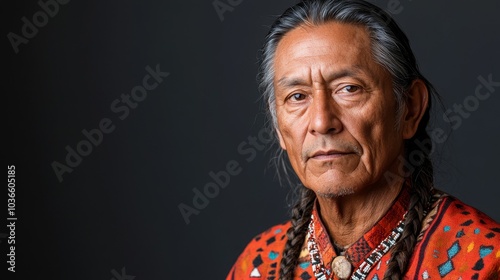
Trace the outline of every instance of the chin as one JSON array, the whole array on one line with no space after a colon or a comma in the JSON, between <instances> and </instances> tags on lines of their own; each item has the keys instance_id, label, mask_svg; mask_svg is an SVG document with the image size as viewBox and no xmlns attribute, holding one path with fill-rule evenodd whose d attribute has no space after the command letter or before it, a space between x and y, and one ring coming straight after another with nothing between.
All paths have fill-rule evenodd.
<instances>
[{"instance_id":1,"label":"chin","mask_svg":"<svg viewBox=\"0 0 500 280\"><path fill-rule=\"evenodd\" d=\"M317 196L328 198L332 198L341 197L354 194L356 190L360 188L359 183L352 178L352 173L346 176L348 172L352 172L351 170L347 171L341 171L333 169L316 173L310 172L303 175L307 175L300 179L304 183L302 184L315 192Z\"/></svg>"},{"instance_id":2,"label":"chin","mask_svg":"<svg viewBox=\"0 0 500 280\"><path fill-rule=\"evenodd\" d=\"M318 196L325 198L335 198L342 197L354 194L356 190L352 187L344 186L337 186L335 187L321 187L316 189L312 189L316 194Z\"/></svg>"}]
</instances>

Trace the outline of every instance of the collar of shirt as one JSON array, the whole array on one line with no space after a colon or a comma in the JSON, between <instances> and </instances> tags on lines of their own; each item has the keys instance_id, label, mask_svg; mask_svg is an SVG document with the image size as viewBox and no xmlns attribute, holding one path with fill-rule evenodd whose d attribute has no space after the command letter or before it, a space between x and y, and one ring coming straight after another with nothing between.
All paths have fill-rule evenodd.
<instances>
[{"instance_id":1,"label":"collar of shirt","mask_svg":"<svg viewBox=\"0 0 500 280\"><path fill-rule=\"evenodd\" d=\"M409 188L408 184L405 183L400 193L384 216L367 232L358 240L349 247L345 252L346 257L354 267L358 267L361 263L385 238L391 234L392 230L396 227L403 217L408 208L410 199ZM316 242L324 264L330 264L337 255L331 242L327 231L319 216L318 208L316 200L312 213Z\"/></svg>"}]
</instances>

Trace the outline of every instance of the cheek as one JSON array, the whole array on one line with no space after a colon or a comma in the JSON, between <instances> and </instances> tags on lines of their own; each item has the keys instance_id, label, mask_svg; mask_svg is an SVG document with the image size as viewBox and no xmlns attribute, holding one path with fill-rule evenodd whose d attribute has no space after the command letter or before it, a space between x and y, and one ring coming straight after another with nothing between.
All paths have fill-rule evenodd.
<instances>
[{"instance_id":1,"label":"cheek","mask_svg":"<svg viewBox=\"0 0 500 280\"><path fill-rule=\"evenodd\" d=\"M392 154L399 150L395 142L396 136L394 121L393 117L389 114L381 110L369 110L364 111L359 111L351 115L349 122L343 122L351 134L361 147L363 152L361 160L366 169L373 172L382 167L381 163L385 162L387 157L392 157Z\"/></svg>"},{"instance_id":2,"label":"cheek","mask_svg":"<svg viewBox=\"0 0 500 280\"><path fill-rule=\"evenodd\" d=\"M287 128L282 128L281 131L281 136L283 144L282 145L288 154L291 161L297 160L294 158L298 158L301 153L302 141L301 143L300 138L296 131L291 130Z\"/></svg>"},{"instance_id":3,"label":"cheek","mask_svg":"<svg viewBox=\"0 0 500 280\"><path fill-rule=\"evenodd\" d=\"M278 122L281 138L280 140L282 148L286 150L290 162L294 170L298 171L299 173L303 166L302 152L305 136L304 132L307 132L307 128L305 131L299 122L284 121L282 120Z\"/></svg>"},{"instance_id":4,"label":"cheek","mask_svg":"<svg viewBox=\"0 0 500 280\"><path fill-rule=\"evenodd\" d=\"M304 138L307 131L307 123L303 117L286 114L286 112L283 112L283 108L278 108L277 115L281 146L287 150L290 154L291 149L298 150L302 143Z\"/></svg>"}]
</instances>

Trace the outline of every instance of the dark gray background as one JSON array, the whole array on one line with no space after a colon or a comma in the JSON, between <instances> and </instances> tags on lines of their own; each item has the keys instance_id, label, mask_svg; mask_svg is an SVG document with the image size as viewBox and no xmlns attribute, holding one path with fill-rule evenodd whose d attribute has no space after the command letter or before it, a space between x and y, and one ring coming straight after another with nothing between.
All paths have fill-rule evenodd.
<instances>
[{"instance_id":1,"label":"dark gray background","mask_svg":"<svg viewBox=\"0 0 500 280\"><path fill-rule=\"evenodd\" d=\"M120 272L123 267L137 279L223 279L247 242L256 234L287 219L287 187L280 187L268 162L272 152L257 151L255 159L246 162L247 155L238 152L238 145L257 135L264 123L255 79L258 51L273 19L295 1L243 1L220 19L211 2L207 1L73 1L61 6L58 13L28 43L19 46L19 53L15 54L6 36L10 31L20 35L23 15L30 19L40 8L36 1L14 2L3 8L3 94L6 98L7 122L4 147L6 164L16 164L17 187L16 276L28 275L54 279L113 279L112 269ZM439 91L447 108L461 103L473 94L481 76L499 81L499 1L454 1L400 0L402 11L394 16L409 36L423 72ZM456 131L442 121L442 111L435 118L437 125L451 132L449 140L439 146L436 154L438 186L500 221L498 167L500 135L498 86L489 99L480 103ZM66 173L60 184L51 166L52 161L64 162L67 144L74 148L83 139L82 130L97 128L99 120L109 117L117 127L70 173ZM242 169L218 195L186 225L178 209L180 203L192 205L193 188L201 189L212 180L207 173L223 170L230 160L238 161ZM123 93L128 94L135 85L141 85L147 64L154 68L156 64L170 75L122 121L110 109L110 104ZM2 270L6 271L6 241L2 238L1 249ZM373 1L386 9L388 1Z\"/></svg>"}]
</instances>

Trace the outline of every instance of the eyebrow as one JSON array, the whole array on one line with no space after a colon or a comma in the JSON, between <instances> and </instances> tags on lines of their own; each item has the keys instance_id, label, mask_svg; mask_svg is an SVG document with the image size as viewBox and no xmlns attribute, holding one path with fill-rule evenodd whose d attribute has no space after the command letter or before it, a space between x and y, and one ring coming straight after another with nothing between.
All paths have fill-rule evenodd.
<instances>
[{"instance_id":1,"label":"eyebrow","mask_svg":"<svg viewBox=\"0 0 500 280\"><path fill-rule=\"evenodd\" d=\"M350 77L359 76L360 72L361 72L359 68L360 67L355 67L352 69L342 69L342 70L331 73L327 76L325 80L328 82L331 81L345 77ZM306 85L309 83L305 80L300 78L291 78L286 76L281 78L277 81L277 86L287 87L291 87L299 85Z\"/></svg>"}]
</instances>

